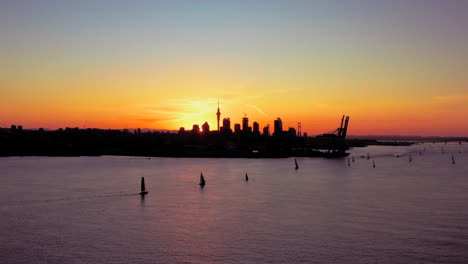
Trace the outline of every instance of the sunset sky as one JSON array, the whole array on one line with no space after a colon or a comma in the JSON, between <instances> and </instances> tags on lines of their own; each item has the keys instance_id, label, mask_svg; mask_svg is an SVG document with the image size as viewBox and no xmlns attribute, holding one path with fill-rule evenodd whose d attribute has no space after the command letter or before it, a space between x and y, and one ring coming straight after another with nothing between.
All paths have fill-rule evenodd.
<instances>
[{"instance_id":1,"label":"sunset sky","mask_svg":"<svg viewBox=\"0 0 468 264\"><path fill-rule=\"evenodd\" d=\"M231 123L239 123L245 114L262 127L280 116L286 127L302 122L303 131L314 135L338 128L342 113L350 116L349 134L358 135L378 134L468 136L468 1L425 0L391 1L366 0L280 1L176 1L46 0L0 0L0 127L20 124L27 128L51 128L68 127L177 129L207 122L216 127L217 97L220 101L222 117L231 117Z\"/></svg>"}]
</instances>

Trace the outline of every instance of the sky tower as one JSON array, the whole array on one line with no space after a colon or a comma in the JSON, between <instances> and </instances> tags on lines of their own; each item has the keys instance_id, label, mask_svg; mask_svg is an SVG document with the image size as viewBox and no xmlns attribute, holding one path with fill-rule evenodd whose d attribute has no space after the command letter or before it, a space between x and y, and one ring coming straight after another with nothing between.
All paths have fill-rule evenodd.
<instances>
[{"instance_id":1,"label":"sky tower","mask_svg":"<svg viewBox=\"0 0 468 264\"><path fill-rule=\"evenodd\" d=\"M216 115L217 115L217 131L221 130L220 129L219 127L220 121L220 116L221 114L219 106L219 97L218 100L218 107Z\"/></svg>"}]
</instances>

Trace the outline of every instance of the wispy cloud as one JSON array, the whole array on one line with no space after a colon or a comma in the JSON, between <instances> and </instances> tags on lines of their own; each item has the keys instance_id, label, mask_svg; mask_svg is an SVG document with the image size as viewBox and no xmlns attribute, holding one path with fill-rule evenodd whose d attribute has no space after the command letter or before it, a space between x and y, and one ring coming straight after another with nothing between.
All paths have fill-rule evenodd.
<instances>
[{"instance_id":1,"label":"wispy cloud","mask_svg":"<svg viewBox=\"0 0 468 264\"><path fill-rule=\"evenodd\" d=\"M463 93L465 94L454 94L438 96L434 96L433 99L439 102L448 103L453 103L468 102L468 93Z\"/></svg>"},{"instance_id":2,"label":"wispy cloud","mask_svg":"<svg viewBox=\"0 0 468 264\"><path fill-rule=\"evenodd\" d=\"M253 108L258 111L258 112L266 117L268 117L270 116L263 111L263 110L258 107L254 105L248 104L244 104L247 106Z\"/></svg>"}]
</instances>

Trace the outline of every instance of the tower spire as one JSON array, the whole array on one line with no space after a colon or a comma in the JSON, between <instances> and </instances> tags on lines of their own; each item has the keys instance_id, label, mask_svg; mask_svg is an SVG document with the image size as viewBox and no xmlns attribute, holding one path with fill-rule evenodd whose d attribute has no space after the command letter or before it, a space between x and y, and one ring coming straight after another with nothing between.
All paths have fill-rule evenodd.
<instances>
[{"instance_id":1,"label":"tower spire","mask_svg":"<svg viewBox=\"0 0 468 264\"><path fill-rule=\"evenodd\" d=\"M220 131L220 126L219 128L220 120L220 116L221 114L219 104L219 97L218 100L218 106L216 116L217 114L217 131Z\"/></svg>"}]
</instances>

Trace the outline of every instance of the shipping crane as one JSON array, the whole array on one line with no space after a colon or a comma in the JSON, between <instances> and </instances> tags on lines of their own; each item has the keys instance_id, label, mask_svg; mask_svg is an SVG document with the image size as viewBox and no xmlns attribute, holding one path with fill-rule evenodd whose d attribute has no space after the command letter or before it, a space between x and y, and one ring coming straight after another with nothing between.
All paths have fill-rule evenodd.
<instances>
[{"instance_id":1,"label":"shipping crane","mask_svg":"<svg viewBox=\"0 0 468 264\"><path fill-rule=\"evenodd\" d=\"M345 138L347 134L348 127L349 121L349 116L347 116L343 115L341 121L340 127L336 129L329 131L318 136L321 137L336 137Z\"/></svg>"}]
</instances>

